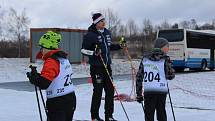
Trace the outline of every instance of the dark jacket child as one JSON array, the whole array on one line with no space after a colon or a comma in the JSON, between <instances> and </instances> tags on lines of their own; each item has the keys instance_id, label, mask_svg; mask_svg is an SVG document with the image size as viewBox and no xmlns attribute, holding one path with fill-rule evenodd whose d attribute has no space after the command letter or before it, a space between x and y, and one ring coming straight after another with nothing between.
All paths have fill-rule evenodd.
<instances>
[{"instance_id":1,"label":"dark jacket child","mask_svg":"<svg viewBox=\"0 0 215 121\"><path fill-rule=\"evenodd\" d=\"M145 54L144 55L141 61L137 75L136 85L137 101L142 104L143 98L142 92L144 95L145 117L145 121L154 121L154 115L156 109L157 116L157 120L160 121L167 121L167 117L165 107L167 92L168 94L167 80L171 80L175 77L174 70L171 66L171 62L169 56L165 55L169 50L169 45L167 40L163 38L159 38L155 40L154 48L152 51ZM141 91L144 90L144 92Z\"/></svg>"}]
</instances>

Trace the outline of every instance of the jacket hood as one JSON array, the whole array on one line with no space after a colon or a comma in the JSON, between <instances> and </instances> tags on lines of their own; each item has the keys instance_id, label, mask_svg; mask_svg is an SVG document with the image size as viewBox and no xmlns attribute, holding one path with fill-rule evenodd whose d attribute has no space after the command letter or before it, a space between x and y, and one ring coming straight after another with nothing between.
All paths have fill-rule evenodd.
<instances>
[{"instance_id":1,"label":"jacket hood","mask_svg":"<svg viewBox=\"0 0 215 121\"><path fill-rule=\"evenodd\" d=\"M99 33L96 28L95 24L92 24L89 28L88 26L88 31L91 32L98 33L99 35ZM104 27L104 32L107 31L106 27L105 29Z\"/></svg>"},{"instance_id":2,"label":"jacket hood","mask_svg":"<svg viewBox=\"0 0 215 121\"><path fill-rule=\"evenodd\" d=\"M68 54L64 52L59 49L55 50L52 50L45 54L42 58L44 60L49 59L47 58L52 58L57 59L58 57L65 58L66 58Z\"/></svg>"},{"instance_id":3,"label":"jacket hood","mask_svg":"<svg viewBox=\"0 0 215 121\"><path fill-rule=\"evenodd\" d=\"M93 25L92 23L92 25L88 27L88 31L91 32L97 32L97 30L94 23Z\"/></svg>"},{"instance_id":4,"label":"jacket hood","mask_svg":"<svg viewBox=\"0 0 215 121\"><path fill-rule=\"evenodd\" d=\"M144 53L144 57L145 57L153 61L158 61L162 59L166 59L168 56L160 49L157 48L153 49L150 51Z\"/></svg>"}]
</instances>

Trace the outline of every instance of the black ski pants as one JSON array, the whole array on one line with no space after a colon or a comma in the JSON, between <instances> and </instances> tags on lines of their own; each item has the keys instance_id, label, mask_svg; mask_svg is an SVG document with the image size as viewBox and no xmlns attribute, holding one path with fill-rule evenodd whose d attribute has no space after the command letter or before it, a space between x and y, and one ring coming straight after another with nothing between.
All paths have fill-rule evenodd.
<instances>
[{"instance_id":1,"label":"black ski pants","mask_svg":"<svg viewBox=\"0 0 215 121\"><path fill-rule=\"evenodd\" d=\"M105 116L108 117L112 117L112 115L114 111L114 88L112 83L110 79L104 66L92 66L91 64L90 68L90 72L92 80L93 86L93 92L91 106L91 117L94 118L98 117L99 115L99 109L101 104L102 94L103 88L105 92ZM110 73L111 79L112 77L112 73L111 66L109 65L107 65L108 72Z\"/></svg>"},{"instance_id":2,"label":"black ski pants","mask_svg":"<svg viewBox=\"0 0 215 121\"><path fill-rule=\"evenodd\" d=\"M76 97L74 92L71 93L63 96L62 96L49 99L47 99L46 103L48 111L48 115L47 119L49 119L46 121L72 121L74 112L76 108Z\"/></svg>"},{"instance_id":3,"label":"black ski pants","mask_svg":"<svg viewBox=\"0 0 215 121\"><path fill-rule=\"evenodd\" d=\"M154 121L154 114L156 109L157 119L159 121L167 121L167 117L165 107L166 102L166 98L167 94L145 94L144 97L145 114L145 121Z\"/></svg>"}]
</instances>

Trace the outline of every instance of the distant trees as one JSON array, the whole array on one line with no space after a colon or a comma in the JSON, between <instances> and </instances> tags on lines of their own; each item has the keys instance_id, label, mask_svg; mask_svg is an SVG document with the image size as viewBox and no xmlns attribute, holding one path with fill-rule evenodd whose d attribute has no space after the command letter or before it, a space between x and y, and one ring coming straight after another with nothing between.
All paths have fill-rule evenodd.
<instances>
[{"instance_id":1,"label":"distant trees","mask_svg":"<svg viewBox=\"0 0 215 121\"><path fill-rule=\"evenodd\" d=\"M138 29L137 25L133 19L129 19L126 26L127 26L128 31L128 35L131 36L137 36L138 34Z\"/></svg>"},{"instance_id":2,"label":"distant trees","mask_svg":"<svg viewBox=\"0 0 215 121\"><path fill-rule=\"evenodd\" d=\"M215 30L215 19L214 19L209 23L198 24L197 20L192 18L189 20L184 20L177 22L173 23L173 24L168 21L168 19L166 19L159 24L156 25L152 23L153 22L149 19L144 19L142 23L143 24L137 24L137 20L128 17L128 21L123 23L119 18L116 12L115 12L111 9L106 9L101 12L105 15L107 26L112 32L113 37L115 42L121 36L125 36L129 44L128 45L129 49L133 52L133 56L138 56L142 54L142 52L151 48L153 44L153 40L156 38L156 34L157 30L164 29L186 29L203 30L208 29Z\"/></svg>"},{"instance_id":3,"label":"distant trees","mask_svg":"<svg viewBox=\"0 0 215 121\"><path fill-rule=\"evenodd\" d=\"M213 19L212 22L213 29L215 29L215 19Z\"/></svg>"},{"instance_id":4,"label":"distant trees","mask_svg":"<svg viewBox=\"0 0 215 121\"><path fill-rule=\"evenodd\" d=\"M0 36L2 36L3 26L3 18L4 14L1 6L0 7Z\"/></svg>"},{"instance_id":5,"label":"distant trees","mask_svg":"<svg viewBox=\"0 0 215 121\"><path fill-rule=\"evenodd\" d=\"M14 9L12 8L5 10L5 9L0 7L0 39L1 43L0 50L0 57L28 57L28 44L26 46L26 43L28 43L28 37L30 20L27 16L26 13L25 9L22 10L20 14ZM9 49L10 48L11 50L9 51L5 51ZM4 45L6 46L3 46ZM5 48L6 47L8 48ZM9 52L11 53L8 53Z\"/></svg>"},{"instance_id":6,"label":"distant trees","mask_svg":"<svg viewBox=\"0 0 215 121\"><path fill-rule=\"evenodd\" d=\"M106 20L107 26L107 28L111 31L113 36L117 36L117 32L120 30L118 29L120 26L120 19L119 19L117 14L109 8L107 9L102 10L102 12Z\"/></svg>"},{"instance_id":7,"label":"distant trees","mask_svg":"<svg viewBox=\"0 0 215 121\"><path fill-rule=\"evenodd\" d=\"M8 31L13 35L11 36L15 37L15 40L18 40L18 56L20 59L21 55L21 47L22 41L23 41L27 38L25 38L28 34L29 30L28 26L30 22L29 18L26 15L25 9L22 11L20 15L17 13L15 9L11 8L10 8L8 16L8 21L7 26L8 24Z\"/></svg>"},{"instance_id":8,"label":"distant trees","mask_svg":"<svg viewBox=\"0 0 215 121\"><path fill-rule=\"evenodd\" d=\"M112 32L112 36L115 42L119 39L120 36L125 36L126 40L128 41L128 45L129 49L133 52L132 55L137 57L141 55L143 51L147 50L151 48L153 44L153 40L156 38L156 34L157 30L162 29L184 29L182 28L189 29L203 30L208 29L215 30L215 18L209 22L204 22L200 24L197 20L192 18L189 20L184 20L172 23L166 19L161 22L162 23L157 24L153 23L149 18L145 18L141 21L137 21L129 16L127 21L122 21L116 12L109 8L100 11L105 17L107 26L106 27ZM6 9L0 6L0 57L28 57L28 48L29 50L28 41L28 37L30 20L26 13L26 11L24 8L21 12L17 12L14 8ZM14 54L6 54L10 52ZM12 48L9 50L6 48Z\"/></svg>"},{"instance_id":9,"label":"distant trees","mask_svg":"<svg viewBox=\"0 0 215 121\"><path fill-rule=\"evenodd\" d=\"M159 29L170 29L171 28L171 24L165 19L161 24L160 26L161 28Z\"/></svg>"},{"instance_id":10,"label":"distant trees","mask_svg":"<svg viewBox=\"0 0 215 121\"><path fill-rule=\"evenodd\" d=\"M190 25L191 23L190 28L195 30L199 29L199 28L195 19L191 19L191 21Z\"/></svg>"}]
</instances>

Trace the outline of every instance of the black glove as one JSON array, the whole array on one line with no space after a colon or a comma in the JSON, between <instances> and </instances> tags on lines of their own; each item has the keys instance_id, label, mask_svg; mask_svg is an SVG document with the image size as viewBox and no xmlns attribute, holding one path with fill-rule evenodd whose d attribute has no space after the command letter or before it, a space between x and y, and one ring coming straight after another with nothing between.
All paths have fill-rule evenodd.
<instances>
[{"instance_id":1,"label":"black glove","mask_svg":"<svg viewBox=\"0 0 215 121\"><path fill-rule=\"evenodd\" d=\"M138 103L142 103L144 99L143 100L143 96L138 96L137 95L136 100Z\"/></svg>"},{"instance_id":2,"label":"black glove","mask_svg":"<svg viewBox=\"0 0 215 121\"><path fill-rule=\"evenodd\" d=\"M122 36L121 38L120 36L119 43L122 48L127 46L125 38Z\"/></svg>"},{"instance_id":3,"label":"black glove","mask_svg":"<svg viewBox=\"0 0 215 121\"><path fill-rule=\"evenodd\" d=\"M96 44L95 50L94 51L94 55L98 56L102 53L100 44Z\"/></svg>"},{"instance_id":4,"label":"black glove","mask_svg":"<svg viewBox=\"0 0 215 121\"><path fill-rule=\"evenodd\" d=\"M38 83L37 79L40 74L38 73L37 72L36 67L31 65L28 67L31 68L31 72L27 72L26 74L29 79L30 83L36 85L37 85L37 81Z\"/></svg>"}]
</instances>

